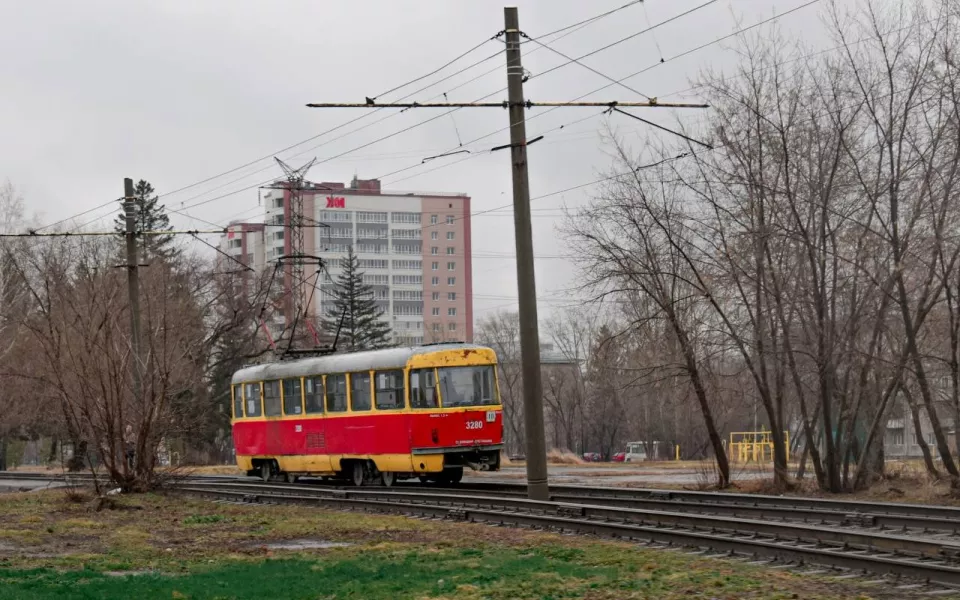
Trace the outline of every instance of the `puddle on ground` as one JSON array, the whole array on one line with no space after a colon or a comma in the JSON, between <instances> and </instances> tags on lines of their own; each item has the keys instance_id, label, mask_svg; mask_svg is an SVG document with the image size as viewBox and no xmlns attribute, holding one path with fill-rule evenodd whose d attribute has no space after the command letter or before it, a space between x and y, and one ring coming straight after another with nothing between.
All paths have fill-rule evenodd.
<instances>
[{"instance_id":1,"label":"puddle on ground","mask_svg":"<svg viewBox=\"0 0 960 600\"><path fill-rule=\"evenodd\" d=\"M291 540L280 541L262 545L271 550L296 550L319 549L346 547L352 545L348 543L342 543L313 539L297 539Z\"/></svg>"}]
</instances>

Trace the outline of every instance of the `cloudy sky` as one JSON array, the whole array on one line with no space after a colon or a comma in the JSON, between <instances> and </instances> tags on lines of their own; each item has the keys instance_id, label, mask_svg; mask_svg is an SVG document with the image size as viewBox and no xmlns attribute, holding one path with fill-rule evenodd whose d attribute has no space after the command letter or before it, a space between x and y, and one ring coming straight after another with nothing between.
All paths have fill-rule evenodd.
<instances>
[{"instance_id":1,"label":"cloudy sky","mask_svg":"<svg viewBox=\"0 0 960 600\"><path fill-rule=\"evenodd\" d=\"M280 174L271 157L276 154L296 165L317 156L310 179L333 181L381 177L385 189L409 191L460 191L471 195L476 213L511 202L509 154L484 152L508 141L506 112L500 109L465 109L418 126L441 112L433 110L308 109L307 102L362 102L365 95L391 102L416 91L411 100L462 101L506 99L503 43L490 41L440 73L388 94L384 92L432 71L503 29L503 2L398 1L98 0L0 0L0 182L9 179L46 224L92 209L122 194L122 178L149 179L175 214L177 226L196 228L262 216L256 186ZM584 59L585 64L615 79L649 68L624 82L638 92L670 101L697 101L696 93L680 94L702 68L730 69L735 62L734 39L670 60L677 55L804 4L807 0L646 0L586 25L544 38L558 51L576 58L686 12L693 12ZM611 169L612 160L599 135L608 121L637 146L656 135L640 123L587 107L533 110L528 112L527 137L546 136L529 150L531 196L536 197L596 180ZM576 272L557 230L563 209L590 201L593 186L532 201L541 316L575 301ZM476 317L515 306L516 289L512 213L504 208L474 218ZM598 100L641 101L645 98L616 85L591 94L610 82L575 63L547 72L568 60L531 42L524 45L523 64L532 77L525 87L526 97L535 101ZM629 0L519 0L520 28L534 38L628 4ZM813 47L826 44L822 19L827 0L803 8L775 21L785 33L801 32ZM705 111L642 109L644 117L667 124L703 120ZM82 216L80 223L103 217L105 228L117 207L109 206ZM461 148L472 152L421 164L422 158ZM491 57L453 78L449 74ZM360 118L354 123L320 136L336 126Z\"/></svg>"}]
</instances>

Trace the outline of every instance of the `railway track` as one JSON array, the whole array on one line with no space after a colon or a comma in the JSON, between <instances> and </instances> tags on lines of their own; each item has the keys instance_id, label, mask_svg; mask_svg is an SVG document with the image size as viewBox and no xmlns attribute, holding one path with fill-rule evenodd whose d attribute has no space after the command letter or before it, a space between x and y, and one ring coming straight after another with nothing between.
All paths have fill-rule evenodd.
<instances>
[{"instance_id":1,"label":"railway track","mask_svg":"<svg viewBox=\"0 0 960 600\"><path fill-rule=\"evenodd\" d=\"M960 543L829 526L802 524L583 503L533 501L521 498L471 494L466 490L451 494L446 488L422 491L379 488L328 488L316 486L229 482L197 482L178 484L179 492L224 501L251 503L301 504L340 509L369 511L507 526L529 527L633 540L679 548L689 547L703 551L710 550L754 560L764 559L801 565L818 565L855 572L896 576L919 582L944 586L944 591L960 591ZM922 583L904 583L906 589Z\"/></svg>"},{"instance_id":2,"label":"railway track","mask_svg":"<svg viewBox=\"0 0 960 600\"><path fill-rule=\"evenodd\" d=\"M862 573L887 574L944 587L943 592L960 590L960 509L940 506L854 502L806 498L572 486L552 486L550 502L526 500L524 484L480 483L449 487L398 485L391 488L324 485L309 483L279 485L229 476L184 477L175 484L178 491L221 501L307 504L339 509L370 511L511 526L530 527L634 540L672 548L695 548L697 552L714 551L750 559L800 565L819 565ZM3 473L0 479L61 480L83 485L91 480L89 475L52 476L43 474Z\"/></svg>"},{"instance_id":3,"label":"railway track","mask_svg":"<svg viewBox=\"0 0 960 600\"><path fill-rule=\"evenodd\" d=\"M555 485L550 488L550 501L565 503L584 503L609 506L759 519L851 527L901 533L915 536L932 535L946 539L957 537L960 541L960 508L946 506L852 501L799 497L627 488L596 487L569 485ZM526 484L508 483L464 483L454 486L428 486L401 483L390 488L431 493L440 489L446 494L461 494L524 498L526 494ZM0 478L35 480L69 480L79 483L90 481L90 474L53 475L17 472L0 474ZM217 481L259 484L259 480L228 475L218 476L185 477L178 481ZM304 479L315 487L328 489L332 486L347 489L358 489L315 479Z\"/></svg>"}]
</instances>

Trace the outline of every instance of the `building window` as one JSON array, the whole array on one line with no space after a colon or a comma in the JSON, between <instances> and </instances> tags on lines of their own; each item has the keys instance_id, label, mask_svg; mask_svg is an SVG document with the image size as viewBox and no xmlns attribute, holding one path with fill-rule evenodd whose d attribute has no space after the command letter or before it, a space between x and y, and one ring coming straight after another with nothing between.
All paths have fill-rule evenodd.
<instances>
[{"instance_id":1,"label":"building window","mask_svg":"<svg viewBox=\"0 0 960 600\"><path fill-rule=\"evenodd\" d=\"M387 212L356 211L358 223L387 223Z\"/></svg>"},{"instance_id":2,"label":"building window","mask_svg":"<svg viewBox=\"0 0 960 600\"><path fill-rule=\"evenodd\" d=\"M414 239L418 240L421 239L421 231L418 229L392 229L391 232L391 237L399 239ZM385 235L382 237L386 237Z\"/></svg>"},{"instance_id":3,"label":"building window","mask_svg":"<svg viewBox=\"0 0 960 600\"><path fill-rule=\"evenodd\" d=\"M448 277L447 282L448 282L448 286L454 286L456 283L456 278L454 277Z\"/></svg>"},{"instance_id":4,"label":"building window","mask_svg":"<svg viewBox=\"0 0 960 600\"><path fill-rule=\"evenodd\" d=\"M393 290L393 300L399 300L418 301L422 300L422 290Z\"/></svg>"},{"instance_id":5,"label":"building window","mask_svg":"<svg viewBox=\"0 0 960 600\"><path fill-rule=\"evenodd\" d=\"M456 292L448 292L447 298L448 296L448 301L456 301Z\"/></svg>"},{"instance_id":6,"label":"building window","mask_svg":"<svg viewBox=\"0 0 960 600\"><path fill-rule=\"evenodd\" d=\"M454 307L450 307L452 308L448 308L448 316L456 316L457 312L457 309Z\"/></svg>"},{"instance_id":7,"label":"building window","mask_svg":"<svg viewBox=\"0 0 960 600\"><path fill-rule=\"evenodd\" d=\"M399 223L420 224L421 220L421 213L397 212L391 212L391 223Z\"/></svg>"},{"instance_id":8,"label":"building window","mask_svg":"<svg viewBox=\"0 0 960 600\"><path fill-rule=\"evenodd\" d=\"M422 261L418 260L393 260L392 263L393 268L397 270L414 270L418 271L422 269Z\"/></svg>"},{"instance_id":9,"label":"building window","mask_svg":"<svg viewBox=\"0 0 960 600\"><path fill-rule=\"evenodd\" d=\"M446 224L449 225L453 225L456 218L452 215L447 215L446 218Z\"/></svg>"},{"instance_id":10,"label":"building window","mask_svg":"<svg viewBox=\"0 0 960 600\"><path fill-rule=\"evenodd\" d=\"M438 316L440 315L440 311L439 307L435 307L431 309L431 312L432 316Z\"/></svg>"},{"instance_id":11,"label":"building window","mask_svg":"<svg viewBox=\"0 0 960 600\"><path fill-rule=\"evenodd\" d=\"M388 261L381 259L359 259L359 267L362 269L388 269ZM343 267L347 259L342 259L341 267Z\"/></svg>"},{"instance_id":12,"label":"building window","mask_svg":"<svg viewBox=\"0 0 960 600\"><path fill-rule=\"evenodd\" d=\"M438 247L434 246L435 247L431 247L431 255L438 255Z\"/></svg>"},{"instance_id":13,"label":"building window","mask_svg":"<svg viewBox=\"0 0 960 600\"><path fill-rule=\"evenodd\" d=\"M447 232L446 237L447 240L454 240L455 236L455 232L451 231L449 232Z\"/></svg>"},{"instance_id":14,"label":"building window","mask_svg":"<svg viewBox=\"0 0 960 600\"><path fill-rule=\"evenodd\" d=\"M435 224L434 225L438 223L438 215L434 214L432 215L431 216L431 224Z\"/></svg>"},{"instance_id":15,"label":"building window","mask_svg":"<svg viewBox=\"0 0 960 600\"><path fill-rule=\"evenodd\" d=\"M367 239L387 239L388 237L387 231L384 229L379 230L373 229L364 229L360 228L362 229L358 229L357 236L359 240L360 238Z\"/></svg>"},{"instance_id":16,"label":"building window","mask_svg":"<svg viewBox=\"0 0 960 600\"><path fill-rule=\"evenodd\" d=\"M432 262L432 270L436 271L438 268L439 263L437 262Z\"/></svg>"},{"instance_id":17,"label":"building window","mask_svg":"<svg viewBox=\"0 0 960 600\"><path fill-rule=\"evenodd\" d=\"M446 250L446 254L449 255L454 255L455 253L455 247L447 247Z\"/></svg>"},{"instance_id":18,"label":"building window","mask_svg":"<svg viewBox=\"0 0 960 600\"><path fill-rule=\"evenodd\" d=\"M283 197L279 197L272 200L271 205L274 208L283 208L284 202L284 201Z\"/></svg>"},{"instance_id":19,"label":"building window","mask_svg":"<svg viewBox=\"0 0 960 600\"><path fill-rule=\"evenodd\" d=\"M438 332L442 330L442 325L439 323L433 323L432 327L434 332Z\"/></svg>"},{"instance_id":20,"label":"building window","mask_svg":"<svg viewBox=\"0 0 960 600\"><path fill-rule=\"evenodd\" d=\"M456 263L454 262L448 262L447 265L447 270L450 271L454 271L456 267Z\"/></svg>"},{"instance_id":21,"label":"building window","mask_svg":"<svg viewBox=\"0 0 960 600\"><path fill-rule=\"evenodd\" d=\"M456 331L457 327L455 322L450 322L448 325L448 330L451 331Z\"/></svg>"},{"instance_id":22,"label":"building window","mask_svg":"<svg viewBox=\"0 0 960 600\"><path fill-rule=\"evenodd\" d=\"M433 292L432 295L432 300L435 301L439 301L440 295L440 293L438 292Z\"/></svg>"},{"instance_id":23,"label":"building window","mask_svg":"<svg viewBox=\"0 0 960 600\"><path fill-rule=\"evenodd\" d=\"M319 220L322 222L352 222L352 213L347 211L337 211L321 210L319 213Z\"/></svg>"},{"instance_id":24,"label":"building window","mask_svg":"<svg viewBox=\"0 0 960 600\"><path fill-rule=\"evenodd\" d=\"M431 240L438 240L438 232L436 231L432 231L431 234Z\"/></svg>"},{"instance_id":25,"label":"building window","mask_svg":"<svg viewBox=\"0 0 960 600\"><path fill-rule=\"evenodd\" d=\"M439 284L439 277L432 277L431 283L435 286Z\"/></svg>"},{"instance_id":26,"label":"building window","mask_svg":"<svg viewBox=\"0 0 960 600\"><path fill-rule=\"evenodd\" d=\"M422 275L393 275L393 283L396 285L422 285Z\"/></svg>"}]
</instances>

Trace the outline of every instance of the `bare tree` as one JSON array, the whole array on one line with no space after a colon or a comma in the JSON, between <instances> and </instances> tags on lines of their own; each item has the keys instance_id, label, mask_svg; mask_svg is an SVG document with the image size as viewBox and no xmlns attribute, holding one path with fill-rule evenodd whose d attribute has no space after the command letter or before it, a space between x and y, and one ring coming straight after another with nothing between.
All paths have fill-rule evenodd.
<instances>
[{"instance_id":1,"label":"bare tree","mask_svg":"<svg viewBox=\"0 0 960 600\"><path fill-rule=\"evenodd\" d=\"M611 184L603 197L590 208L582 210L571 222L568 231L569 237L583 259L582 269L587 285L606 294L639 294L651 300L652 312L643 318L662 319L668 326L684 359L685 371L694 390L718 467L719 486L729 485L729 467L708 397L700 353L687 322L687 316L696 310L695 305L711 293L704 277L696 272L696 263L690 255L694 250L689 237L690 218L680 209L680 197L667 188L649 189L638 176L628 176ZM621 165L635 169L626 149L618 145ZM605 393L615 397L612 388Z\"/></svg>"},{"instance_id":2,"label":"bare tree","mask_svg":"<svg viewBox=\"0 0 960 600\"><path fill-rule=\"evenodd\" d=\"M505 431L505 440L508 450L512 454L522 453L525 444L522 379L519 333L519 316L517 312L498 311L478 321L474 336L475 340L492 348L498 356L498 382L503 408L503 419Z\"/></svg>"}]
</instances>

